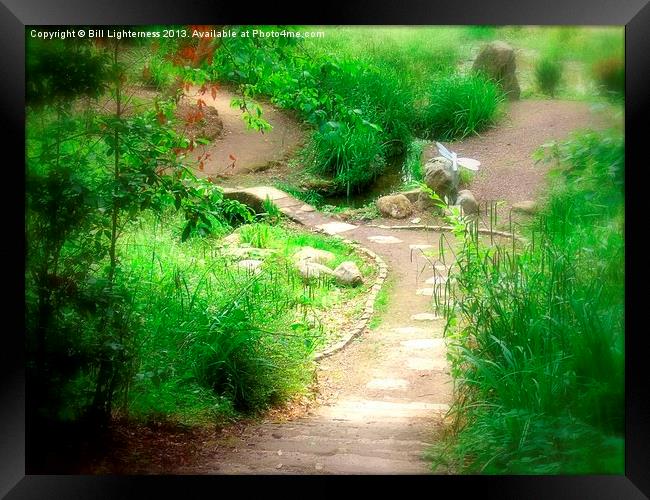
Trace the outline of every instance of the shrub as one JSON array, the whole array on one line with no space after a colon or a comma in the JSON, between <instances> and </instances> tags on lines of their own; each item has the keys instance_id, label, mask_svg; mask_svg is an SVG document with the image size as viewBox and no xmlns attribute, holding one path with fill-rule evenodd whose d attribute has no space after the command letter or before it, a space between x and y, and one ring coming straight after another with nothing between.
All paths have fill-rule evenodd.
<instances>
[{"instance_id":1,"label":"shrub","mask_svg":"<svg viewBox=\"0 0 650 500\"><path fill-rule=\"evenodd\" d=\"M555 58L546 57L541 59L536 63L535 70L535 76L537 85L540 91L545 94L554 97L561 80L563 71L563 65L561 61Z\"/></svg>"},{"instance_id":2,"label":"shrub","mask_svg":"<svg viewBox=\"0 0 650 500\"><path fill-rule=\"evenodd\" d=\"M623 227L623 139L620 133L589 133L551 147L543 157L559 162L559 181L549 190L547 203L534 224L534 231L524 248L501 246L485 247L474 230L459 233L462 247L456 258L458 288L452 290L453 302L447 302L449 351L453 375L459 383L459 393L453 408L457 433L450 448L437 456L462 472L551 474L566 473L623 473L624 391L624 250Z\"/></svg>"},{"instance_id":3,"label":"shrub","mask_svg":"<svg viewBox=\"0 0 650 500\"><path fill-rule=\"evenodd\" d=\"M625 90L625 74L624 61L618 57L611 57L599 61L594 64L593 69L594 76L602 91L613 97L619 97L623 95Z\"/></svg>"},{"instance_id":4,"label":"shrub","mask_svg":"<svg viewBox=\"0 0 650 500\"><path fill-rule=\"evenodd\" d=\"M480 75L472 75L464 76L455 74L441 77L434 80L427 95L428 103L421 108L419 128L426 137L441 140L459 139L482 130L494 122L497 116L499 105L504 99L503 94L496 84Z\"/></svg>"}]
</instances>

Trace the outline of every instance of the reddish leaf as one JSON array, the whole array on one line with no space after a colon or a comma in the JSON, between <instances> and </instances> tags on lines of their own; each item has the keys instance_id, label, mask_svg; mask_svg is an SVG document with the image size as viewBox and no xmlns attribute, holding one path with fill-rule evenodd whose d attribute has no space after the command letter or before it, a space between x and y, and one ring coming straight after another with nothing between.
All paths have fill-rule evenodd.
<instances>
[{"instance_id":1,"label":"reddish leaf","mask_svg":"<svg viewBox=\"0 0 650 500\"><path fill-rule=\"evenodd\" d=\"M237 158L232 154L229 154L229 158L234 161L236 161Z\"/></svg>"},{"instance_id":2,"label":"reddish leaf","mask_svg":"<svg viewBox=\"0 0 650 500\"><path fill-rule=\"evenodd\" d=\"M204 162L202 161L200 161L198 167L200 171L204 171Z\"/></svg>"}]
</instances>

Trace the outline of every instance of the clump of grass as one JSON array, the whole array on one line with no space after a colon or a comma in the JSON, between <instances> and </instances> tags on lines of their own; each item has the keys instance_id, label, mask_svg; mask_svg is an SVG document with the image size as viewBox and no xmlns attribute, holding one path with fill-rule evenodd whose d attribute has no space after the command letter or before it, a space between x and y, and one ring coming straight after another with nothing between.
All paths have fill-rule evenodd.
<instances>
[{"instance_id":1,"label":"clump of grass","mask_svg":"<svg viewBox=\"0 0 650 500\"><path fill-rule=\"evenodd\" d=\"M460 386L452 412L455 417L447 449L437 448L436 463L445 462L459 472L548 474L577 473L623 473L624 277L623 202L623 139L620 133L585 133L550 147L542 157L558 162L557 182L550 190L545 208L534 224L529 243L523 249L499 245L490 248L481 243L474 225L464 236L461 230L462 246L456 258L458 288L452 290L454 304L447 302L449 353L453 374Z\"/></svg>"},{"instance_id":2,"label":"clump of grass","mask_svg":"<svg viewBox=\"0 0 650 500\"><path fill-rule=\"evenodd\" d=\"M596 80L602 91L607 95L611 97L618 98L624 94L625 86L625 74L624 61L618 57L609 57L598 61L593 66L593 73Z\"/></svg>"},{"instance_id":3,"label":"clump of grass","mask_svg":"<svg viewBox=\"0 0 650 500\"><path fill-rule=\"evenodd\" d=\"M540 59L535 66L535 76L537 85L540 91L552 98L555 97L558 87L562 78L563 70L563 64L558 58L548 56Z\"/></svg>"},{"instance_id":4,"label":"clump of grass","mask_svg":"<svg viewBox=\"0 0 650 500\"><path fill-rule=\"evenodd\" d=\"M471 75L465 76L452 74L436 79L431 85L428 95L428 102L420 111L420 128L426 137L441 140L460 139L480 131L492 124L498 116L499 106L504 100L503 94L495 83L485 78L481 75Z\"/></svg>"}]
</instances>

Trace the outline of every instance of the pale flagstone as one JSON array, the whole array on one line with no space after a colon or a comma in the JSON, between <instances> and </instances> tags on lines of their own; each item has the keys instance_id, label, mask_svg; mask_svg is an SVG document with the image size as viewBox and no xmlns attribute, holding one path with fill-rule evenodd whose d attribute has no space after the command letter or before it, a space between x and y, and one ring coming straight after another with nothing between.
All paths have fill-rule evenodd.
<instances>
[{"instance_id":1,"label":"pale flagstone","mask_svg":"<svg viewBox=\"0 0 650 500\"><path fill-rule=\"evenodd\" d=\"M426 333L425 329L418 327L408 326L406 327L401 327L395 328L395 332L402 334L409 334Z\"/></svg>"},{"instance_id":2,"label":"pale flagstone","mask_svg":"<svg viewBox=\"0 0 650 500\"><path fill-rule=\"evenodd\" d=\"M436 364L441 364L435 362L438 361L431 358L419 358L413 357L407 359L407 368L414 370L422 370L431 371L437 368Z\"/></svg>"},{"instance_id":3,"label":"pale flagstone","mask_svg":"<svg viewBox=\"0 0 650 500\"><path fill-rule=\"evenodd\" d=\"M428 249L433 248L433 245L429 244L412 244L408 247L412 250L424 250Z\"/></svg>"},{"instance_id":4,"label":"pale flagstone","mask_svg":"<svg viewBox=\"0 0 650 500\"><path fill-rule=\"evenodd\" d=\"M332 222L323 224L315 226L320 229L326 233L332 235L343 232L351 230L356 228L357 226L341 222Z\"/></svg>"},{"instance_id":5,"label":"pale flagstone","mask_svg":"<svg viewBox=\"0 0 650 500\"><path fill-rule=\"evenodd\" d=\"M441 271L449 271L447 270L451 267L443 264L435 264L434 267L436 270Z\"/></svg>"},{"instance_id":6,"label":"pale flagstone","mask_svg":"<svg viewBox=\"0 0 650 500\"><path fill-rule=\"evenodd\" d=\"M408 349L431 349L439 347L444 346L444 339L410 339L412 340L401 341L400 344Z\"/></svg>"},{"instance_id":7,"label":"pale flagstone","mask_svg":"<svg viewBox=\"0 0 650 500\"><path fill-rule=\"evenodd\" d=\"M299 210L305 212L314 212L315 210L315 208L310 205L306 204L305 204L301 206Z\"/></svg>"},{"instance_id":8,"label":"pale flagstone","mask_svg":"<svg viewBox=\"0 0 650 500\"><path fill-rule=\"evenodd\" d=\"M333 419L352 421L364 421L371 419L374 421L388 419L397 419L407 421L414 418L423 418L430 419L433 411L445 412L449 410L449 405L444 403L405 402L405 403L371 400L343 400L333 406L322 406L318 408L317 413L322 416Z\"/></svg>"},{"instance_id":9,"label":"pale flagstone","mask_svg":"<svg viewBox=\"0 0 650 500\"><path fill-rule=\"evenodd\" d=\"M442 317L432 313L419 313L411 316L411 320L418 321L432 321L442 319Z\"/></svg>"},{"instance_id":10,"label":"pale flagstone","mask_svg":"<svg viewBox=\"0 0 650 500\"><path fill-rule=\"evenodd\" d=\"M421 288L416 291L416 294L419 295L428 296L432 296L433 294L434 289L432 288Z\"/></svg>"},{"instance_id":11,"label":"pale flagstone","mask_svg":"<svg viewBox=\"0 0 650 500\"><path fill-rule=\"evenodd\" d=\"M398 389L402 389L407 388L409 384L407 380L402 379L384 378L386 379L373 379L365 385L370 389L383 389L387 390Z\"/></svg>"},{"instance_id":12,"label":"pale flagstone","mask_svg":"<svg viewBox=\"0 0 650 500\"><path fill-rule=\"evenodd\" d=\"M279 199L286 198L288 194L274 187L262 186L246 188L244 191L253 195L257 197L262 200L264 200L268 197L272 202Z\"/></svg>"},{"instance_id":13,"label":"pale flagstone","mask_svg":"<svg viewBox=\"0 0 650 500\"><path fill-rule=\"evenodd\" d=\"M375 236L369 236L368 239L374 242L382 244L387 244L402 243L402 240L392 236L377 235Z\"/></svg>"},{"instance_id":14,"label":"pale flagstone","mask_svg":"<svg viewBox=\"0 0 650 500\"><path fill-rule=\"evenodd\" d=\"M446 276L433 276L425 281L425 284L444 284L448 281L448 277Z\"/></svg>"}]
</instances>

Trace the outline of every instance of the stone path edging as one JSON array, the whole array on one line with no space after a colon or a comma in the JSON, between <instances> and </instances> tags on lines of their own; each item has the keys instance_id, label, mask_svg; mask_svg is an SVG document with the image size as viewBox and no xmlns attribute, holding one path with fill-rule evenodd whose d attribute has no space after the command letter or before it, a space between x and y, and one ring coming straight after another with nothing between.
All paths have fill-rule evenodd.
<instances>
[{"instance_id":1,"label":"stone path edging","mask_svg":"<svg viewBox=\"0 0 650 500\"><path fill-rule=\"evenodd\" d=\"M454 228L450 226L419 225L395 225L367 224L368 227L373 227L383 229L404 230L402 229L411 230L423 230L446 231L448 232L453 230ZM515 239L523 243L527 242L527 239L508 232L502 231L479 228L478 232L482 234L492 235Z\"/></svg>"},{"instance_id":2,"label":"stone path edging","mask_svg":"<svg viewBox=\"0 0 650 500\"><path fill-rule=\"evenodd\" d=\"M374 312L374 306L377 296L383 285L388 275L388 267L381 257L371 250L354 241L347 239L341 239L342 242L351 246L357 251L365 254L374 260L377 265L378 270L378 274L372 286L364 308L363 313L360 318L348 332L346 336L341 340L323 351L316 353L314 360L319 361L343 349L349 344L351 340L360 335L366 328Z\"/></svg>"}]
</instances>

